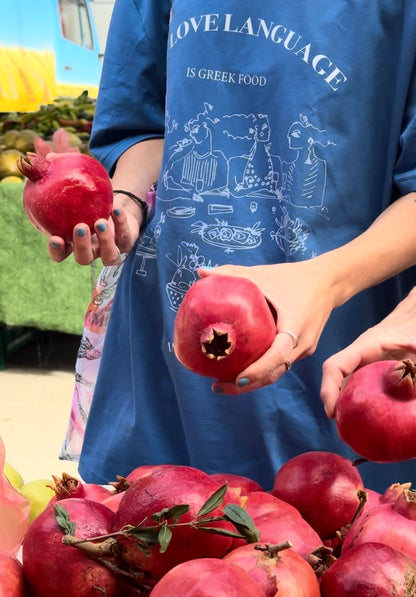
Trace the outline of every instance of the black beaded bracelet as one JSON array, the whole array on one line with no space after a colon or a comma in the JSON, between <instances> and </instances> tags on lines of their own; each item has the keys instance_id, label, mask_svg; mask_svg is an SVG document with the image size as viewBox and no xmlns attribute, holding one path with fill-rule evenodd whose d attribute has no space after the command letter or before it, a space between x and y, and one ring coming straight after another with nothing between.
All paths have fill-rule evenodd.
<instances>
[{"instance_id":1,"label":"black beaded bracelet","mask_svg":"<svg viewBox=\"0 0 416 597\"><path fill-rule=\"evenodd\" d=\"M129 191L121 190L113 190L114 195L115 194L123 194L127 196L131 199L136 203L138 204L142 211L143 215L144 222L146 222L148 213L148 205L146 201L137 196L133 193Z\"/></svg>"}]
</instances>

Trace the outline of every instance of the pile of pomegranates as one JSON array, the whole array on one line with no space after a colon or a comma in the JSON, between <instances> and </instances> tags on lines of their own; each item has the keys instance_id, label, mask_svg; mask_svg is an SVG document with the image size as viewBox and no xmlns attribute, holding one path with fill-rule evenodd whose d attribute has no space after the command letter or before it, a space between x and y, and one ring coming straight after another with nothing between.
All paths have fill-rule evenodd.
<instances>
[{"instance_id":1,"label":"pile of pomegranates","mask_svg":"<svg viewBox=\"0 0 416 597\"><path fill-rule=\"evenodd\" d=\"M311 451L300 454L287 462L277 471L272 489L268 490L249 477L228 473L209 474L195 467L165 464L140 466L107 487L85 483L71 476L53 477L56 493L44 510L29 525L23 537L19 554L0 552L0 597L170 597L351 597L386 596L407 597L416 595L416 494L409 483L394 483L381 494L365 489L356 463L330 452Z\"/></svg>"},{"instance_id":2,"label":"pile of pomegranates","mask_svg":"<svg viewBox=\"0 0 416 597\"><path fill-rule=\"evenodd\" d=\"M263 488L253 479L226 471L210 474L193 467L167 464L139 466L107 487L85 483L69 475L52 476L55 493L43 512L28 524L27 502L0 475L0 597L171 597L323 597L416 596L416 493L407 479L392 483L382 494L365 487L357 463L337 454L310 450L285 462L276 473L272 488ZM404 432L403 417L407 416L410 428L413 423L414 365L409 361L387 361L357 371L346 383L338 403L336 421L340 435L366 458L381 462L414 457L412 438ZM359 437L353 435L351 420L367 425ZM4 446L0 443L0 466L4 461ZM395 436L395 424L402 435L400 442ZM368 409L365 419L360 415Z\"/></svg>"}]
</instances>

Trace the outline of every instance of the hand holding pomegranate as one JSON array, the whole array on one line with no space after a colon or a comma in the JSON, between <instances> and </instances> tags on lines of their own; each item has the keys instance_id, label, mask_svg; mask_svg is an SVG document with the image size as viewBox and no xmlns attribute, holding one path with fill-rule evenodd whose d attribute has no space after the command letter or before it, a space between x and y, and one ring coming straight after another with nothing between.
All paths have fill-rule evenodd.
<instances>
[{"instance_id":1,"label":"hand holding pomegranate","mask_svg":"<svg viewBox=\"0 0 416 597\"><path fill-rule=\"evenodd\" d=\"M23 191L23 204L27 217L36 228L48 236L59 235L67 242L71 242L73 227L81 221L85 221L87 226L91 229L96 219L109 217L112 206L112 188L110 179L104 167L91 156L79 153L50 153L44 156L34 152L29 152L18 160L17 165L19 169L26 178L26 182Z\"/></svg>"},{"instance_id":2,"label":"hand holding pomegranate","mask_svg":"<svg viewBox=\"0 0 416 597\"><path fill-rule=\"evenodd\" d=\"M239 373L235 382L231 381L213 384L213 390L229 394L241 394L273 383L283 375L293 362L314 352L324 326L332 310L337 304L336 298L330 287L328 271L319 266L318 258L301 262L267 265L259 265L250 267L229 265L218 267L211 270L199 270L199 275L203 278L210 276L223 275L237 276L249 279L257 285L267 299L277 311L279 332L268 350L259 358ZM291 336L289 330L295 337Z\"/></svg>"},{"instance_id":3,"label":"hand holding pomegranate","mask_svg":"<svg viewBox=\"0 0 416 597\"><path fill-rule=\"evenodd\" d=\"M375 361L394 359L400 360L409 357L416 360L416 318L415 314L416 298L416 289L413 289L405 299L399 303L395 309L384 319L378 324L367 330L346 348L327 359L323 365L323 373L321 389L321 396L328 416L334 419L336 403L341 389L347 377L360 367Z\"/></svg>"},{"instance_id":4,"label":"hand holding pomegranate","mask_svg":"<svg viewBox=\"0 0 416 597\"><path fill-rule=\"evenodd\" d=\"M78 224L73 231L72 246L66 243L62 237L52 236L49 240L48 249L50 257L55 261L59 262L65 259L73 252L75 260L81 265L87 265L97 258L101 258L103 264L112 264L118 260L119 252L126 253L132 248L138 237L143 220L143 213L139 206L126 195L114 194L113 208L108 220L101 218L95 221L92 233L89 227L82 223ZM113 189L125 189L131 191L139 197L144 197L146 192L158 177L163 143L160 139L149 139L133 146L123 153L117 161L117 167L112 179Z\"/></svg>"},{"instance_id":5,"label":"hand holding pomegranate","mask_svg":"<svg viewBox=\"0 0 416 597\"><path fill-rule=\"evenodd\" d=\"M63 238L56 236L50 237L48 245L49 255L54 261L61 262L72 253L76 262L81 265L88 265L97 258L101 258L104 265L116 264L120 254L130 250L138 236L140 228L137 217L125 207L120 207L120 199L114 196L113 210L109 219L99 219L94 224L94 234L83 222L74 227L72 244L66 243Z\"/></svg>"}]
</instances>

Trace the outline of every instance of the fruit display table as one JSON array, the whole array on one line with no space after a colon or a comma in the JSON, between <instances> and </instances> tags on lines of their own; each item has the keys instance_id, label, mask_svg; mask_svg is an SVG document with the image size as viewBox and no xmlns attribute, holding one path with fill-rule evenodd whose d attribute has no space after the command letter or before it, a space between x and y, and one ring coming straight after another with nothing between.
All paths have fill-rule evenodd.
<instances>
[{"instance_id":1,"label":"fruit display table","mask_svg":"<svg viewBox=\"0 0 416 597\"><path fill-rule=\"evenodd\" d=\"M55 331L72 334L82 334L83 320L99 270L98 263L88 267L81 267L70 258L61 263L55 263L47 256L47 238L34 228L25 215L22 203L22 194L24 183L14 183L0 184L0 333L4 333L6 327L15 326Z\"/></svg>"}]
</instances>

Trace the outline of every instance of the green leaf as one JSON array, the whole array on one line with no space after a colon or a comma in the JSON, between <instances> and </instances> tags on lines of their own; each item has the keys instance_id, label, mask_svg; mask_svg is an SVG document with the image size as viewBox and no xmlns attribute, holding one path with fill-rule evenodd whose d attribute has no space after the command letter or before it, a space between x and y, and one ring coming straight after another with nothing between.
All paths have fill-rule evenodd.
<instances>
[{"instance_id":1,"label":"green leaf","mask_svg":"<svg viewBox=\"0 0 416 597\"><path fill-rule=\"evenodd\" d=\"M246 538L245 536L225 528L211 527L202 526L198 525L198 530L202 530L211 533L224 536L236 538L240 538L244 539Z\"/></svg>"},{"instance_id":2,"label":"green leaf","mask_svg":"<svg viewBox=\"0 0 416 597\"><path fill-rule=\"evenodd\" d=\"M76 523L70 521L70 517L68 511L61 504L57 503L54 508L55 518L58 525L65 535L75 536L76 527Z\"/></svg>"},{"instance_id":3,"label":"green leaf","mask_svg":"<svg viewBox=\"0 0 416 597\"><path fill-rule=\"evenodd\" d=\"M260 541L260 532L255 526L253 519L250 516L243 508L236 504L227 504L224 508L224 518L233 524L239 532L250 543Z\"/></svg>"},{"instance_id":4,"label":"green leaf","mask_svg":"<svg viewBox=\"0 0 416 597\"><path fill-rule=\"evenodd\" d=\"M160 547L160 553L164 553L167 549L169 545L170 541L172 537L172 532L167 523L163 524L159 531L158 540Z\"/></svg>"},{"instance_id":5,"label":"green leaf","mask_svg":"<svg viewBox=\"0 0 416 597\"><path fill-rule=\"evenodd\" d=\"M178 505L169 508L165 508L159 512L155 513L151 516L151 519L157 522L161 522L166 520L173 519L175 524L181 516L190 510L190 506L186 504Z\"/></svg>"},{"instance_id":6,"label":"green leaf","mask_svg":"<svg viewBox=\"0 0 416 597\"><path fill-rule=\"evenodd\" d=\"M152 547L158 542L159 530L159 526L151 527L139 527L133 527L127 530L126 533L127 535L132 536L137 540L145 544L150 547Z\"/></svg>"},{"instance_id":7,"label":"green leaf","mask_svg":"<svg viewBox=\"0 0 416 597\"><path fill-rule=\"evenodd\" d=\"M204 516L208 514L214 510L222 504L225 494L227 490L227 484L225 484L213 493L203 505L197 514L197 518Z\"/></svg>"},{"instance_id":8,"label":"green leaf","mask_svg":"<svg viewBox=\"0 0 416 597\"><path fill-rule=\"evenodd\" d=\"M245 526L253 530L256 528L253 520L246 510L237 504L227 504L223 510L225 516L230 522Z\"/></svg>"},{"instance_id":9,"label":"green leaf","mask_svg":"<svg viewBox=\"0 0 416 597\"><path fill-rule=\"evenodd\" d=\"M259 530L257 529L250 529L244 526L239 527L239 526L235 524L236 527L239 531L242 536L246 541L248 543L255 543L259 542L261 538L261 534Z\"/></svg>"}]
</instances>

